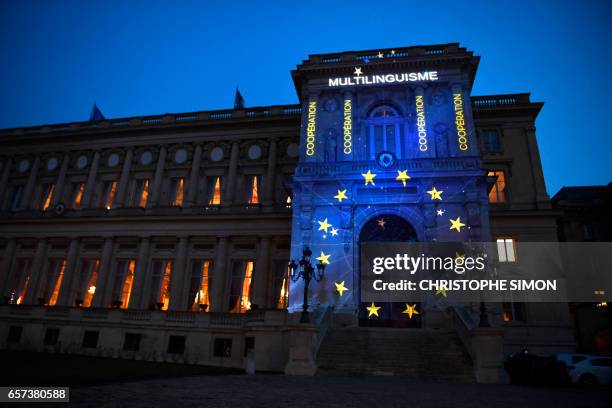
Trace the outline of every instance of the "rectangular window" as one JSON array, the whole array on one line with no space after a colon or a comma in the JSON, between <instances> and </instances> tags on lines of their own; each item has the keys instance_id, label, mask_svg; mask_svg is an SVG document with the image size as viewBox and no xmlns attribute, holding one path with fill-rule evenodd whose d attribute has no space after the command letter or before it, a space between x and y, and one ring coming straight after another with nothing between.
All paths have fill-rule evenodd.
<instances>
[{"instance_id":1,"label":"rectangular window","mask_svg":"<svg viewBox=\"0 0 612 408\"><path fill-rule=\"evenodd\" d=\"M128 308L133 284L136 261L132 259L119 259L116 264L115 277L113 288L112 306L124 309Z\"/></svg>"},{"instance_id":2,"label":"rectangular window","mask_svg":"<svg viewBox=\"0 0 612 408\"><path fill-rule=\"evenodd\" d=\"M141 338L141 334L139 333L127 333L125 334L123 350L126 351L139 351L139 347Z\"/></svg>"},{"instance_id":3,"label":"rectangular window","mask_svg":"<svg viewBox=\"0 0 612 408\"><path fill-rule=\"evenodd\" d=\"M14 304L22 304L27 290L30 278L31 260L27 258L18 258L16 264L13 275L11 280L8 294L9 298L9 303Z\"/></svg>"},{"instance_id":4,"label":"rectangular window","mask_svg":"<svg viewBox=\"0 0 612 408\"><path fill-rule=\"evenodd\" d=\"M485 152L495 153L496 152L501 152L501 144L499 134L496 130L482 130L483 147Z\"/></svg>"},{"instance_id":5,"label":"rectangular window","mask_svg":"<svg viewBox=\"0 0 612 408\"><path fill-rule=\"evenodd\" d=\"M85 188L85 183L74 183L73 186L72 204L72 208L75 209L79 208L81 202L84 194Z\"/></svg>"},{"instance_id":6,"label":"rectangular window","mask_svg":"<svg viewBox=\"0 0 612 408\"><path fill-rule=\"evenodd\" d=\"M488 177L497 177L496 181L492 189L489 194L489 203L504 203L506 200L506 195L505 191L506 189L506 185L505 174L503 170L494 170L488 172Z\"/></svg>"},{"instance_id":7,"label":"rectangular window","mask_svg":"<svg viewBox=\"0 0 612 408\"><path fill-rule=\"evenodd\" d=\"M192 264L191 281L188 302L188 308L193 311L208 311L210 306L209 295L209 273L211 266L211 261L207 260L194 260Z\"/></svg>"},{"instance_id":8,"label":"rectangular window","mask_svg":"<svg viewBox=\"0 0 612 408\"><path fill-rule=\"evenodd\" d=\"M172 260L155 260L152 265L153 269L151 285L151 295L150 302L151 306L156 307L160 310L167 310L169 305L170 297L170 280L173 264Z\"/></svg>"},{"instance_id":9,"label":"rectangular window","mask_svg":"<svg viewBox=\"0 0 612 408\"><path fill-rule=\"evenodd\" d=\"M183 205L184 193L185 183L185 179L181 177L182 178L173 178L171 183L172 199L171 205L180 207Z\"/></svg>"},{"instance_id":10,"label":"rectangular window","mask_svg":"<svg viewBox=\"0 0 612 408\"><path fill-rule=\"evenodd\" d=\"M105 181L103 185L103 193L100 207L106 208L109 211L112 207L116 192L117 188L117 181Z\"/></svg>"},{"instance_id":11,"label":"rectangular window","mask_svg":"<svg viewBox=\"0 0 612 408\"><path fill-rule=\"evenodd\" d=\"M7 339L7 343L11 344L15 344L20 342L22 333L23 331L23 327L21 326L10 326L9 329Z\"/></svg>"},{"instance_id":12,"label":"rectangular window","mask_svg":"<svg viewBox=\"0 0 612 408\"><path fill-rule=\"evenodd\" d=\"M252 278L254 266L254 261L250 260L244 261L235 261L233 265L229 298L229 311L232 313L243 313L251 309L250 295Z\"/></svg>"},{"instance_id":13,"label":"rectangular window","mask_svg":"<svg viewBox=\"0 0 612 408\"><path fill-rule=\"evenodd\" d=\"M276 301L276 305L275 305L277 309L286 309L288 305L289 283L289 267L287 261L277 260L274 264L274 282Z\"/></svg>"},{"instance_id":14,"label":"rectangular window","mask_svg":"<svg viewBox=\"0 0 612 408\"><path fill-rule=\"evenodd\" d=\"M51 258L49 261L42 297L39 301L43 304L53 306L56 304L67 264L66 259L58 258Z\"/></svg>"},{"instance_id":15,"label":"rectangular window","mask_svg":"<svg viewBox=\"0 0 612 408\"><path fill-rule=\"evenodd\" d=\"M248 204L251 205L256 205L260 203L259 194L259 189L261 177L259 176L250 176L249 185L250 183L250 191L248 200Z\"/></svg>"},{"instance_id":16,"label":"rectangular window","mask_svg":"<svg viewBox=\"0 0 612 408\"><path fill-rule=\"evenodd\" d=\"M59 328L47 328L45 332L45 334L43 344L46 346L55 346L57 343L59 338L59 334L60 332Z\"/></svg>"},{"instance_id":17,"label":"rectangular window","mask_svg":"<svg viewBox=\"0 0 612 408\"><path fill-rule=\"evenodd\" d=\"M48 209L51 204L53 196L55 185L52 183L45 183L42 188L41 201L39 207L41 210L45 211Z\"/></svg>"},{"instance_id":18,"label":"rectangular window","mask_svg":"<svg viewBox=\"0 0 612 408\"><path fill-rule=\"evenodd\" d=\"M22 185L14 185L12 189L10 205L10 210L15 210L19 209L19 208L23 194L24 186Z\"/></svg>"},{"instance_id":19,"label":"rectangular window","mask_svg":"<svg viewBox=\"0 0 612 408\"><path fill-rule=\"evenodd\" d=\"M136 181L135 190L133 198L131 201L132 207L138 207L145 208L147 204L149 193L149 179L140 179Z\"/></svg>"},{"instance_id":20,"label":"rectangular window","mask_svg":"<svg viewBox=\"0 0 612 408\"><path fill-rule=\"evenodd\" d=\"M503 315L503 319L505 322L512 321L525 321L524 308L524 304L519 302L502 302Z\"/></svg>"},{"instance_id":21,"label":"rectangular window","mask_svg":"<svg viewBox=\"0 0 612 408\"><path fill-rule=\"evenodd\" d=\"M497 249L499 262L516 262L516 248L514 239L510 238L497 238L496 243L497 241Z\"/></svg>"},{"instance_id":22,"label":"rectangular window","mask_svg":"<svg viewBox=\"0 0 612 408\"><path fill-rule=\"evenodd\" d=\"M213 351L213 357L223 357L227 358L231 357L232 345L232 338L215 338L214 342Z\"/></svg>"},{"instance_id":23,"label":"rectangular window","mask_svg":"<svg viewBox=\"0 0 612 408\"><path fill-rule=\"evenodd\" d=\"M169 338L167 353L174 354L184 354L186 336L182 336L172 335Z\"/></svg>"},{"instance_id":24,"label":"rectangular window","mask_svg":"<svg viewBox=\"0 0 612 408\"><path fill-rule=\"evenodd\" d=\"M79 276L79 282L77 288L76 302L77 306L81 306L86 308L90 307L96 290L96 286L98 278L98 274L100 263L100 259L83 259L81 263L81 268Z\"/></svg>"},{"instance_id":25,"label":"rectangular window","mask_svg":"<svg viewBox=\"0 0 612 408\"><path fill-rule=\"evenodd\" d=\"M87 330L84 333L82 346L85 348L96 348L98 343L99 335L99 331L95 331Z\"/></svg>"},{"instance_id":26,"label":"rectangular window","mask_svg":"<svg viewBox=\"0 0 612 408\"><path fill-rule=\"evenodd\" d=\"M209 179L208 189L208 193L209 197L208 202L209 205L221 205L221 177L217 177L213 177Z\"/></svg>"}]
</instances>

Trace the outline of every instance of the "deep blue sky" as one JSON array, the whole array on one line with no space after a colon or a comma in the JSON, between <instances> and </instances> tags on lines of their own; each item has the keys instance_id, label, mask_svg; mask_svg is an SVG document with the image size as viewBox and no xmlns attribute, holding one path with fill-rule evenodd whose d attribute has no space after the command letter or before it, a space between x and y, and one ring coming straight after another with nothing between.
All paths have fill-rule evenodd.
<instances>
[{"instance_id":1,"label":"deep blue sky","mask_svg":"<svg viewBox=\"0 0 612 408\"><path fill-rule=\"evenodd\" d=\"M531 91L533 100L547 103L537 122L537 133L549 194L553 194L563 185L605 184L612 180L612 84L611 80L612 8L611 1L488 1L468 3L461 1L323 1L283 2L263 7L272 2L234 1L207 6L206 2L100 1L1 1L0 8L0 128L87 120L94 98L107 118L232 107L234 87L239 85L248 106L293 103L298 102L289 71L308 54L438 43L459 42L482 57L473 95Z\"/></svg>"}]
</instances>

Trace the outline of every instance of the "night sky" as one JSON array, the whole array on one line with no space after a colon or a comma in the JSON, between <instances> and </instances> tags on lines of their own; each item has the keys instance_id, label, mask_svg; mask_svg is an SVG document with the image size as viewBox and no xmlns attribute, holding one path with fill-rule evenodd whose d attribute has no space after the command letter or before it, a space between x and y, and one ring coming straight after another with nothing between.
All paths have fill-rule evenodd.
<instances>
[{"instance_id":1,"label":"night sky","mask_svg":"<svg viewBox=\"0 0 612 408\"><path fill-rule=\"evenodd\" d=\"M319 1L281 2L263 7L264 2L245 1L217 2L209 7L204 1L157 2L149 1L59 1L0 2L0 128L5 128L86 120L95 99L107 118L216 109L232 108L234 89L239 85L248 107L298 102L289 71L310 54L458 42L482 57L472 95L532 92L532 100L546 102L537 122L537 132L549 194L554 194L561 186L606 184L612 180L612 79L612 55L612 1L515 1L511 2L411 1Z\"/></svg>"}]
</instances>

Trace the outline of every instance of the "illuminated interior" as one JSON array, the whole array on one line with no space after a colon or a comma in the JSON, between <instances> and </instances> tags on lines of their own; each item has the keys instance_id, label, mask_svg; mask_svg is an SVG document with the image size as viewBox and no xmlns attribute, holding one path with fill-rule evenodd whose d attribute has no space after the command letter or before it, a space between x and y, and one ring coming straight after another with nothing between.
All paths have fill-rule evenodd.
<instances>
[{"instance_id":1,"label":"illuminated interior","mask_svg":"<svg viewBox=\"0 0 612 408\"><path fill-rule=\"evenodd\" d=\"M203 261L201 268L201 280L199 289L196 294L192 307L192 311L200 311L200 304L210 305L209 294L209 277L210 261Z\"/></svg>"},{"instance_id":2,"label":"illuminated interior","mask_svg":"<svg viewBox=\"0 0 612 408\"><path fill-rule=\"evenodd\" d=\"M112 206L116 192L117 187L117 183L116 181L112 181L109 188L105 203L105 209L110 210Z\"/></svg>"},{"instance_id":3,"label":"illuminated interior","mask_svg":"<svg viewBox=\"0 0 612 408\"><path fill-rule=\"evenodd\" d=\"M50 298L48 304L50 306L54 306L57 302L61 285L63 278L66 266L67 266L67 261L64 259L62 259L59 271L57 275L57 278Z\"/></svg>"},{"instance_id":4,"label":"illuminated interior","mask_svg":"<svg viewBox=\"0 0 612 408\"><path fill-rule=\"evenodd\" d=\"M182 206L183 204L184 190L184 178L179 178L175 180L176 186L175 194L173 204L173 206Z\"/></svg>"},{"instance_id":5,"label":"illuminated interior","mask_svg":"<svg viewBox=\"0 0 612 408\"><path fill-rule=\"evenodd\" d=\"M251 194L248 203L252 205L255 204L259 204L258 183L258 177L253 175L252 180L252 185Z\"/></svg>"},{"instance_id":6,"label":"illuminated interior","mask_svg":"<svg viewBox=\"0 0 612 408\"><path fill-rule=\"evenodd\" d=\"M149 192L149 179L146 179L142 180L142 190L140 195L139 206L143 208L145 208L147 204Z\"/></svg>"},{"instance_id":7,"label":"illuminated interior","mask_svg":"<svg viewBox=\"0 0 612 408\"><path fill-rule=\"evenodd\" d=\"M166 261L165 264L163 276L160 289L159 294L158 302L163 303L161 310L167 310L169 305L170 297L170 280L172 269L172 261Z\"/></svg>"},{"instance_id":8,"label":"illuminated interior","mask_svg":"<svg viewBox=\"0 0 612 408\"><path fill-rule=\"evenodd\" d=\"M85 298L84 298L82 307L87 307L85 308L91 307L92 300L95 294L99 268L100 262L98 259L93 262L93 267L91 272L89 281L87 282Z\"/></svg>"},{"instance_id":9,"label":"illuminated interior","mask_svg":"<svg viewBox=\"0 0 612 408\"><path fill-rule=\"evenodd\" d=\"M288 195L286 201L286 208L291 208L292 202L291 195Z\"/></svg>"},{"instance_id":10,"label":"illuminated interior","mask_svg":"<svg viewBox=\"0 0 612 408\"><path fill-rule=\"evenodd\" d=\"M277 308L279 309L283 309L287 308L288 304L289 284L288 275L289 277L289 270L287 267L287 271L283 276L281 287L280 295L277 304Z\"/></svg>"},{"instance_id":11,"label":"illuminated interior","mask_svg":"<svg viewBox=\"0 0 612 408\"><path fill-rule=\"evenodd\" d=\"M489 203L501 203L505 202L505 188L506 186L505 175L503 171L489 171L488 174L489 177L497 176L497 180L489 194Z\"/></svg>"},{"instance_id":12,"label":"illuminated interior","mask_svg":"<svg viewBox=\"0 0 612 408\"><path fill-rule=\"evenodd\" d=\"M135 264L135 260L129 260L128 267L124 282L120 300L122 302L120 308L124 309L128 308L130 298L134 279Z\"/></svg>"},{"instance_id":13,"label":"illuminated interior","mask_svg":"<svg viewBox=\"0 0 612 408\"><path fill-rule=\"evenodd\" d=\"M214 191L212 196L209 202L209 205L220 205L221 201L220 177L216 177L215 180L214 187Z\"/></svg>"},{"instance_id":14,"label":"illuminated interior","mask_svg":"<svg viewBox=\"0 0 612 408\"><path fill-rule=\"evenodd\" d=\"M44 198L42 209L45 211L49 208L53 196L54 188L54 184L49 184L47 187Z\"/></svg>"},{"instance_id":15,"label":"illuminated interior","mask_svg":"<svg viewBox=\"0 0 612 408\"><path fill-rule=\"evenodd\" d=\"M79 183L78 188L74 197L73 204L73 208L77 209L80 204L81 203L85 188L85 183Z\"/></svg>"},{"instance_id":16,"label":"illuminated interior","mask_svg":"<svg viewBox=\"0 0 612 408\"><path fill-rule=\"evenodd\" d=\"M242 283L241 292L239 300L240 301L235 304L230 312L235 313L244 313L251 309L250 292L252 277L254 266L254 261L246 261L245 264L244 277Z\"/></svg>"}]
</instances>

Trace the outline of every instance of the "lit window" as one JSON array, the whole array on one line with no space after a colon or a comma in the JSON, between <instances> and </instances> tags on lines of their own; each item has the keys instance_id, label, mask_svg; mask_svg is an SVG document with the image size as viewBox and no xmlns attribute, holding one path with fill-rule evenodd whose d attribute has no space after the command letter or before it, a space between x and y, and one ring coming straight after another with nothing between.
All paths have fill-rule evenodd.
<instances>
[{"instance_id":1,"label":"lit window","mask_svg":"<svg viewBox=\"0 0 612 408\"><path fill-rule=\"evenodd\" d=\"M221 203L221 177L215 177L212 179L213 183L209 186L209 194L210 196L209 201L209 205L220 205Z\"/></svg>"},{"instance_id":2,"label":"lit window","mask_svg":"<svg viewBox=\"0 0 612 408\"><path fill-rule=\"evenodd\" d=\"M48 301L44 303L50 306L54 306L57 302L67 263L65 259L53 259L50 264L47 276L47 284L45 290L45 294L44 299Z\"/></svg>"},{"instance_id":3,"label":"lit window","mask_svg":"<svg viewBox=\"0 0 612 408\"><path fill-rule=\"evenodd\" d=\"M497 245L498 257L500 262L516 262L516 252L515 243L514 239L510 238L497 238L496 243L497 241Z\"/></svg>"},{"instance_id":4,"label":"lit window","mask_svg":"<svg viewBox=\"0 0 612 408\"><path fill-rule=\"evenodd\" d=\"M189 308L193 311L208 311L210 307L209 292L209 273L211 261L207 260L197 260L193 262L189 298Z\"/></svg>"},{"instance_id":5,"label":"lit window","mask_svg":"<svg viewBox=\"0 0 612 408\"><path fill-rule=\"evenodd\" d=\"M183 205L184 192L184 188L185 178L172 178L172 206L179 206L179 207Z\"/></svg>"},{"instance_id":6,"label":"lit window","mask_svg":"<svg viewBox=\"0 0 612 408\"><path fill-rule=\"evenodd\" d=\"M81 272L79 278L79 282L77 296L76 298L77 302L82 302L81 306L86 308L90 307L95 294L100 262L98 259L82 259Z\"/></svg>"},{"instance_id":7,"label":"lit window","mask_svg":"<svg viewBox=\"0 0 612 408\"><path fill-rule=\"evenodd\" d=\"M505 192L506 184L505 175L504 171L496 170L494 171L489 171L488 174L489 177L497 177L496 181L492 189L489 194L489 203L503 203L506 201Z\"/></svg>"},{"instance_id":8,"label":"lit window","mask_svg":"<svg viewBox=\"0 0 612 408\"><path fill-rule=\"evenodd\" d=\"M153 262L153 274L151 284L151 295L150 302L152 307L156 306L160 310L167 310L169 305L170 297L170 281L172 269L172 260L157 260Z\"/></svg>"},{"instance_id":9,"label":"lit window","mask_svg":"<svg viewBox=\"0 0 612 408\"><path fill-rule=\"evenodd\" d=\"M26 258L18 258L12 279L10 285L8 293L9 297L9 303L14 304L22 304L27 290L30 278L31 260Z\"/></svg>"},{"instance_id":10,"label":"lit window","mask_svg":"<svg viewBox=\"0 0 612 408\"><path fill-rule=\"evenodd\" d=\"M112 207L117 188L117 181L106 181L104 184L104 191L102 203L104 208L108 209L109 211Z\"/></svg>"},{"instance_id":11,"label":"lit window","mask_svg":"<svg viewBox=\"0 0 612 408\"><path fill-rule=\"evenodd\" d=\"M73 191L72 208L77 209L79 206L82 200L85 188L85 183L76 183L74 186Z\"/></svg>"},{"instance_id":12,"label":"lit window","mask_svg":"<svg viewBox=\"0 0 612 408\"><path fill-rule=\"evenodd\" d=\"M369 126L370 158L374 159L378 153L385 151L392 151L398 158L402 157L401 152L400 143L403 126L403 121L394 108L390 106L383 105L375 108L370 114L367 123Z\"/></svg>"},{"instance_id":13,"label":"lit window","mask_svg":"<svg viewBox=\"0 0 612 408\"><path fill-rule=\"evenodd\" d=\"M524 304L519 302L502 302L503 315L503 319L505 322L514 321L525 321Z\"/></svg>"},{"instance_id":14,"label":"lit window","mask_svg":"<svg viewBox=\"0 0 612 408\"><path fill-rule=\"evenodd\" d=\"M501 152L501 145L500 141L499 134L496 130L482 130L483 147L485 152Z\"/></svg>"},{"instance_id":15,"label":"lit window","mask_svg":"<svg viewBox=\"0 0 612 408\"><path fill-rule=\"evenodd\" d=\"M113 306L124 309L128 309L132 288L136 262L132 259L122 259L117 261L115 275L115 280L113 288Z\"/></svg>"},{"instance_id":16,"label":"lit window","mask_svg":"<svg viewBox=\"0 0 612 408\"><path fill-rule=\"evenodd\" d=\"M47 210L51 204L52 199L55 185L51 183L48 183L43 185L41 206L40 207L43 211Z\"/></svg>"},{"instance_id":17,"label":"lit window","mask_svg":"<svg viewBox=\"0 0 612 408\"><path fill-rule=\"evenodd\" d=\"M287 194L286 203L286 208L291 208L292 206L292 199L290 193L288 196Z\"/></svg>"},{"instance_id":18,"label":"lit window","mask_svg":"<svg viewBox=\"0 0 612 408\"><path fill-rule=\"evenodd\" d=\"M149 192L149 179L138 180L138 193L137 197L139 198L139 202L138 204L141 208L145 208L147 204Z\"/></svg>"},{"instance_id":19,"label":"lit window","mask_svg":"<svg viewBox=\"0 0 612 408\"><path fill-rule=\"evenodd\" d=\"M254 266L254 261L236 261L233 268L229 300L229 311L233 313L243 313L251 309L251 305L250 292Z\"/></svg>"},{"instance_id":20,"label":"lit window","mask_svg":"<svg viewBox=\"0 0 612 408\"><path fill-rule=\"evenodd\" d=\"M249 205L255 205L260 203L259 198L259 181L260 177L258 176L252 176L251 179L251 191L248 202Z\"/></svg>"},{"instance_id":21,"label":"lit window","mask_svg":"<svg viewBox=\"0 0 612 408\"><path fill-rule=\"evenodd\" d=\"M275 292L277 297L276 308L279 309L283 309L287 308L288 303L289 285L289 269L288 262L284 261L277 261L275 265Z\"/></svg>"}]
</instances>

